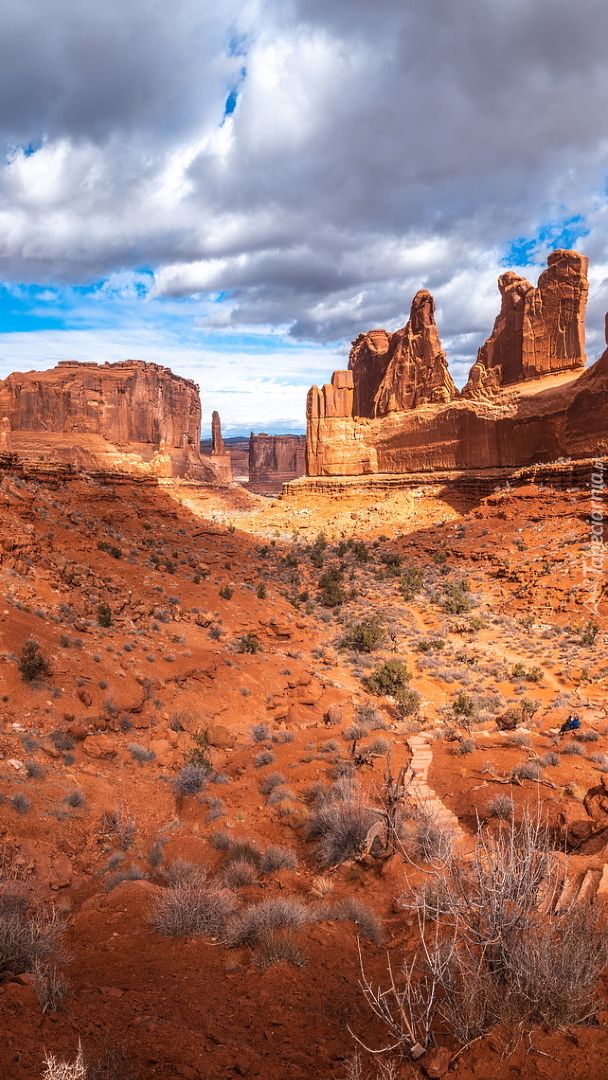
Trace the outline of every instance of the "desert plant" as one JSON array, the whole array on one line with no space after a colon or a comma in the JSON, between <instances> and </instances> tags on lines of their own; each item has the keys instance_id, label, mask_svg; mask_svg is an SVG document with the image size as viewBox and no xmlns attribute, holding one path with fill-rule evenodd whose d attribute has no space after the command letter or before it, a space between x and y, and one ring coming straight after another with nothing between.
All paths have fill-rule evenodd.
<instances>
[{"instance_id":1,"label":"desert plant","mask_svg":"<svg viewBox=\"0 0 608 1080\"><path fill-rule=\"evenodd\" d=\"M276 962L285 961L297 967L303 967L306 963L306 958L298 946L292 932L288 929L278 929L270 928L261 932L257 940L257 944L254 955L254 963L264 970Z\"/></svg>"},{"instance_id":2,"label":"desert plant","mask_svg":"<svg viewBox=\"0 0 608 1080\"><path fill-rule=\"evenodd\" d=\"M82 1047L79 1042L78 1052L73 1063L61 1060L57 1058L52 1054L45 1052L45 1070L42 1080L90 1080L90 1072L84 1058Z\"/></svg>"},{"instance_id":3,"label":"desert plant","mask_svg":"<svg viewBox=\"0 0 608 1080\"><path fill-rule=\"evenodd\" d=\"M265 875L281 870L295 870L297 867L297 858L294 852L290 849L286 847L278 845L271 845L263 853L260 863L260 872Z\"/></svg>"},{"instance_id":4,"label":"desert plant","mask_svg":"<svg viewBox=\"0 0 608 1080\"><path fill-rule=\"evenodd\" d=\"M160 932L170 937L195 936L208 936L217 937L224 934L227 921L234 911L236 904L234 897L228 890L212 885L202 884L195 882L182 884L164 889L156 901L151 920L153 926Z\"/></svg>"},{"instance_id":5,"label":"desert plant","mask_svg":"<svg viewBox=\"0 0 608 1080\"><path fill-rule=\"evenodd\" d=\"M256 768L262 767L275 761L275 755L269 750L263 750L253 757L253 763Z\"/></svg>"},{"instance_id":6,"label":"desert plant","mask_svg":"<svg viewBox=\"0 0 608 1080\"><path fill-rule=\"evenodd\" d=\"M311 920L311 915L307 907L299 901L289 898L269 899L261 903L247 908L235 918L229 929L228 944L232 947L244 944L256 944L263 933L280 928L296 930Z\"/></svg>"},{"instance_id":7,"label":"desert plant","mask_svg":"<svg viewBox=\"0 0 608 1080\"><path fill-rule=\"evenodd\" d=\"M112 626L112 613L108 604L102 601L97 608L97 619L98 623L101 627L108 628Z\"/></svg>"},{"instance_id":8,"label":"desert plant","mask_svg":"<svg viewBox=\"0 0 608 1080\"><path fill-rule=\"evenodd\" d=\"M188 796L196 795L204 789L207 783L208 774L208 770L205 766L198 764L186 764L172 780L171 784L178 801Z\"/></svg>"},{"instance_id":9,"label":"desert plant","mask_svg":"<svg viewBox=\"0 0 608 1080\"><path fill-rule=\"evenodd\" d=\"M382 945L384 938L380 921L373 911L365 903L354 897L346 897L335 904L328 905L326 917L333 920L345 920L354 922L358 927L362 936L378 946Z\"/></svg>"},{"instance_id":10,"label":"desert plant","mask_svg":"<svg viewBox=\"0 0 608 1080\"><path fill-rule=\"evenodd\" d=\"M351 649L357 652L370 653L382 645L386 636L386 632L378 616L373 616L360 622L349 626L340 642L340 649Z\"/></svg>"},{"instance_id":11,"label":"desert plant","mask_svg":"<svg viewBox=\"0 0 608 1080\"><path fill-rule=\"evenodd\" d=\"M508 796L499 794L493 797L488 801L487 808L487 815L504 821L509 821L513 818L515 806L513 800Z\"/></svg>"},{"instance_id":12,"label":"desert plant","mask_svg":"<svg viewBox=\"0 0 608 1080\"><path fill-rule=\"evenodd\" d=\"M262 651L262 644L254 633L248 633L237 640L236 647L236 651L240 653L246 653L255 654Z\"/></svg>"},{"instance_id":13,"label":"desert plant","mask_svg":"<svg viewBox=\"0 0 608 1080\"><path fill-rule=\"evenodd\" d=\"M262 742L271 738L271 730L264 722L252 725L252 735L254 742Z\"/></svg>"},{"instance_id":14,"label":"desert plant","mask_svg":"<svg viewBox=\"0 0 608 1080\"><path fill-rule=\"evenodd\" d=\"M259 782L259 789L262 795L269 795L274 788L286 782L286 777L281 772L277 771L268 774Z\"/></svg>"},{"instance_id":15,"label":"desert plant","mask_svg":"<svg viewBox=\"0 0 608 1080\"><path fill-rule=\"evenodd\" d=\"M35 639L29 639L23 645L18 665L19 671L24 681L33 681L50 672L51 668L50 663L42 656L40 645Z\"/></svg>"},{"instance_id":16,"label":"desert plant","mask_svg":"<svg viewBox=\"0 0 608 1080\"><path fill-rule=\"evenodd\" d=\"M395 696L404 689L412 677L403 661L396 659L391 659L376 667L365 680L368 689L375 695L390 695Z\"/></svg>"},{"instance_id":17,"label":"desert plant","mask_svg":"<svg viewBox=\"0 0 608 1080\"><path fill-rule=\"evenodd\" d=\"M113 836L117 837L122 847L125 851L131 847L135 839L137 828L137 824L134 817L126 807L116 807L113 811L105 812L102 816L102 831L109 836Z\"/></svg>"},{"instance_id":18,"label":"desert plant","mask_svg":"<svg viewBox=\"0 0 608 1080\"><path fill-rule=\"evenodd\" d=\"M323 606L331 608L339 606L345 602L347 598L346 590L343 587L343 571L336 567L333 567L320 576L318 583L319 595L319 599Z\"/></svg>"},{"instance_id":19,"label":"desert plant","mask_svg":"<svg viewBox=\"0 0 608 1080\"><path fill-rule=\"evenodd\" d=\"M231 600L234 592L234 587L228 584L224 584L220 589L219 592L220 597L227 600Z\"/></svg>"},{"instance_id":20,"label":"desert plant","mask_svg":"<svg viewBox=\"0 0 608 1080\"><path fill-rule=\"evenodd\" d=\"M512 769L511 775L513 779L520 780L537 780L541 778L542 768L539 759L534 759L520 763Z\"/></svg>"},{"instance_id":21,"label":"desert plant","mask_svg":"<svg viewBox=\"0 0 608 1080\"><path fill-rule=\"evenodd\" d=\"M74 789L66 794L63 800L67 805L74 809L83 807L85 802L85 796L81 791Z\"/></svg>"},{"instance_id":22,"label":"desert plant","mask_svg":"<svg viewBox=\"0 0 608 1080\"><path fill-rule=\"evenodd\" d=\"M134 761L141 765L144 763L154 761L156 757L155 751L147 749L141 745L132 743L127 747Z\"/></svg>"},{"instance_id":23,"label":"desert plant","mask_svg":"<svg viewBox=\"0 0 608 1080\"><path fill-rule=\"evenodd\" d=\"M378 815L354 799L327 803L310 813L307 825L308 836L312 838L320 837L317 852L321 868L326 869L359 855L363 850L368 833Z\"/></svg>"},{"instance_id":24,"label":"desert plant","mask_svg":"<svg viewBox=\"0 0 608 1080\"><path fill-rule=\"evenodd\" d=\"M222 876L223 883L229 888L235 888L240 886L252 884L255 881L256 875L255 869L250 862L244 860L240 860L230 863L224 870Z\"/></svg>"}]
</instances>

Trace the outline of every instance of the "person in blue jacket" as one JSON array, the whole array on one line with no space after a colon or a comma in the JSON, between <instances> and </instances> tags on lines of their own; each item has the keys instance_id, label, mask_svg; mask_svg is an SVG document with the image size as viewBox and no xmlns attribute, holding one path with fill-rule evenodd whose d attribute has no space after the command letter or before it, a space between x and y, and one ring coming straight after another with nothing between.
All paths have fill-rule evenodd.
<instances>
[{"instance_id":1,"label":"person in blue jacket","mask_svg":"<svg viewBox=\"0 0 608 1080\"><path fill-rule=\"evenodd\" d=\"M580 720L577 713L571 713L562 726L559 732L560 736L570 731L576 730L580 728Z\"/></svg>"}]
</instances>

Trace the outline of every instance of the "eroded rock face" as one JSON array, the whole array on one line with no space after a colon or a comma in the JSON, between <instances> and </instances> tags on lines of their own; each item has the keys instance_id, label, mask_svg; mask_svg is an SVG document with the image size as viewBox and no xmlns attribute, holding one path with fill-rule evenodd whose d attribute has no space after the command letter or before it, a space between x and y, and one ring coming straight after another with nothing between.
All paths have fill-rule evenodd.
<instances>
[{"instance_id":1,"label":"eroded rock face","mask_svg":"<svg viewBox=\"0 0 608 1080\"><path fill-rule=\"evenodd\" d=\"M574 251L558 250L549 255L547 269L541 274L536 289L530 282L510 271L500 276L498 283L502 301L492 334L480 349L463 392L464 397L480 400L494 396L502 387L544 375L584 368L586 360L584 348L584 318L588 289L587 274L588 260Z\"/></svg>"},{"instance_id":2,"label":"eroded rock face","mask_svg":"<svg viewBox=\"0 0 608 1080\"><path fill-rule=\"evenodd\" d=\"M585 362L583 322L587 292L587 259L573 251L553 251L536 287L510 271L498 280L503 302L491 336L481 348L464 391L458 394L450 377L435 324L432 297L424 289L415 296L408 326L392 335L380 330L359 337L354 344L348 372L335 372L330 385L311 389L308 399L307 474L313 476L328 476L517 467L569 458L600 456L608 451L608 352L588 371L583 371Z\"/></svg>"},{"instance_id":3,"label":"eroded rock face","mask_svg":"<svg viewBox=\"0 0 608 1080\"><path fill-rule=\"evenodd\" d=\"M215 479L214 471L199 455L201 408L198 386L190 380L177 376L167 368L156 364L133 361L102 365L67 361L48 371L13 373L0 383L0 416L7 418L13 450L26 457L33 455L69 461L78 466L114 469L130 472L149 472L161 476L191 476L202 479Z\"/></svg>"},{"instance_id":4,"label":"eroded rock face","mask_svg":"<svg viewBox=\"0 0 608 1080\"><path fill-rule=\"evenodd\" d=\"M233 478L231 456L224 443L221 427L221 422L219 413L215 409L212 413L212 437L211 460L217 475L218 479L224 482L230 482Z\"/></svg>"},{"instance_id":5,"label":"eroded rock face","mask_svg":"<svg viewBox=\"0 0 608 1080\"><path fill-rule=\"evenodd\" d=\"M249 450L249 485L253 491L269 494L281 492L282 483L304 475L306 470L305 457L306 437L291 435L269 435L263 434L256 435L252 433L250 437Z\"/></svg>"},{"instance_id":6,"label":"eroded rock face","mask_svg":"<svg viewBox=\"0 0 608 1080\"><path fill-rule=\"evenodd\" d=\"M442 350L434 315L435 306L433 298L427 290L420 290L414 297L411 307L410 318L405 328L394 333L391 337L387 355L387 367L374 399L373 415L379 417L389 413L411 409L427 403L447 403L459 394L448 371L446 355Z\"/></svg>"}]
</instances>

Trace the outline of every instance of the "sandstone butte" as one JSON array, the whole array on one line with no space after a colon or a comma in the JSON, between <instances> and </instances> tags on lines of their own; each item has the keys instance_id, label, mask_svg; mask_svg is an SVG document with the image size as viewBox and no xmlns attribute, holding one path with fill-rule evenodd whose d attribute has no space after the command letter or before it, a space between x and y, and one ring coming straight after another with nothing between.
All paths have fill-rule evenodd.
<instances>
[{"instance_id":1,"label":"sandstone butte","mask_svg":"<svg viewBox=\"0 0 608 1080\"><path fill-rule=\"evenodd\" d=\"M307 474L313 477L521 467L567 458L580 459L608 454L608 349L596 363L585 370L584 320L587 291L587 258L573 251L553 251L536 287L509 271L498 282L503 303L491 335L480 349L464 389L459 393L451 378L435 322L433 297L425 289L415 294L408 325L392 334L379 328L359 336L353 343L347 371L335 371L330 384L310 388L307 404Z\"/></svg>"},{"instance_id":2,"label":"sandstone butte","mask_svg":"<svg viewBox=\"0 0 608 1080\"><path fill-rule=\"evenodd\" d=\"M200 452L201 405L198 386L191 380L178 376L165 366L133 360L104 365L63 361L51 370L11 374L0 383L0 453L13 452L24 458L65 462L82 469L97 469L163 477L180 477L203 481L231 480L229 455L224 451L218 417L214 428L216 441L212 457L203 457Z\"/></svg>"},{"instance_id":3,"label":"sandstone butte","mask_svg":"<svg viewBox=\"0 0 608 1080\"><path fill-rule=\"evenodd\" d=\"M279 493L284 483L304 475L306 471L305 436L293 435L269 435L262 433L255 435L252 431L249 442L249 486L252 491L265 494Z\"/></svg>"}]
</instances>

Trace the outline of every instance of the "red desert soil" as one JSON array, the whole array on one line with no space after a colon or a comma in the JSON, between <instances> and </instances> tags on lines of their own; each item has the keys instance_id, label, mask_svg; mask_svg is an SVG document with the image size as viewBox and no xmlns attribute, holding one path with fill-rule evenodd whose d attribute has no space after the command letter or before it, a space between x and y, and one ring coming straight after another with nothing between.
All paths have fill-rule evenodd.
<instances>
[{"instance_id":1,"label":"red desert soil","mask_svg":"<svg viewBox=\"0 0 608 1080\"><path fill-rule=\"evenodd\" d=\"M79 478L60 483L3 475L0 487L0 821L3 849L2 888L16 884L31 905L53 906L65 929L65 1000L53 999L47 974L4 969L0 990L2 1080L32 1080L43 1075L45 1053L73 1063L80 1041L88 1061L121 1048L136 1078L327 1080L346 1076L357 1036L375 1048L389 1040L361 995L359 954L373 982L386 985L388 949L395 971L412 955L418 924L406 901L425 878L425 860L356 849L336 862L306 825L330 784L352 784L363 808L379 809L388 767L394 776L411 760L411 735L422 733L433 750L427 783L458 821L467 846L479 828L497 830L487 805L497 793L513 799L516 818L539 805L562 842L570 878L593 883L591 904L602 911L602 871L608 860L608 816L601 769L608 767L606 605L591 643L582 567L589 540L588 493L526 486L456 503L424 490L372 498L269 500L232 487ZM453 1058L449 1069L462 1078L604 1077L608 1026L607 986L600 984L598 1004L587 1024L526 1032L508 1055L509 1032L492 1031ZM208 886L233 913L216 933L163 934L150 920L172 885L205 868ZM377 664L396 659L406 662L419 701L399 710L393 698L372 695L364 681ZM238 938L233 922L269 899L295 905L294 925ZM353 625L375 621L385 634L371 653L339 646ZM22 678L18 663L27 640L36 641L49 669L32 680ZM404 802L403 850L414 851L417 805L413 795ZM556 730L575 707L588 740L556 739ZM198 792L178 791L184 765L200 763L206 780ZM342 602L328 607L318 579L332 569L342 585ZM424 1076L423 1065L395 1058L395 1077ZM520 716L517 731L500 731L495 719L510 711ZM544 758L536 779L513 777L513 770ZM459 1045L439 1028L437 1042L456 1054Z\"/></svg>"}]
</instances>

